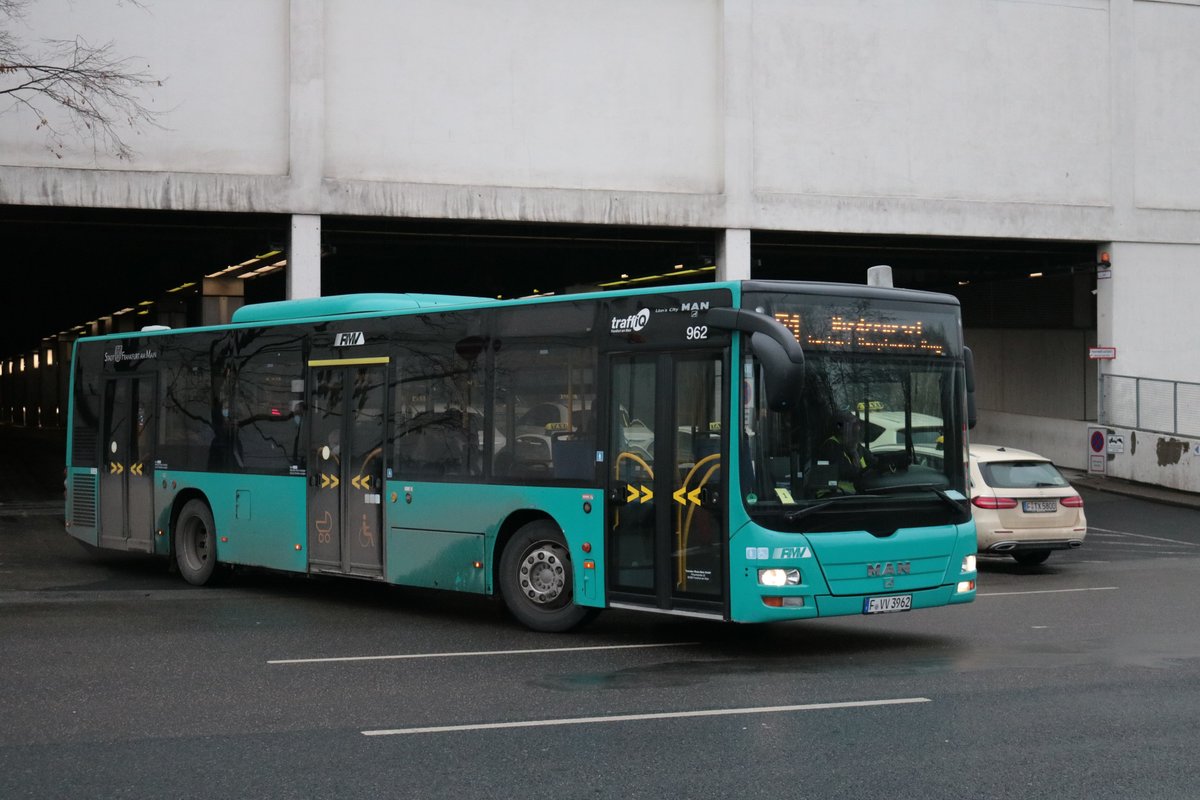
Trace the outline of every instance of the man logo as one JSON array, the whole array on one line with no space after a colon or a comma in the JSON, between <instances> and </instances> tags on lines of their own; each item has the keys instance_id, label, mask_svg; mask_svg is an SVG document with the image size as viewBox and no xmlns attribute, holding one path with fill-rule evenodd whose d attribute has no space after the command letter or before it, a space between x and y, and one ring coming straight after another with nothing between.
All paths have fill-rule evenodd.
<instances>
[{"instance_id":1,"label":"man logo","mask_svg":"<svg viewBox=\"0 0 1200 800\"><path fill-rule=\"evenodd\" d=\"M364 342L364 334L360 331L337 333L334 342L334 347L344 347L362 345Z\"/></svg>"},{"instance_id":2,"label":"man logo","mask_svg":"<svg viewBox=\"0 0 1200 800\"><path fill-rule=\"evenodd\" d=\"M866 564L868 577L882 577L902 575L909 575L911 570L911 562L885 562L885 563Z\"/></svg>"}]
</instances>

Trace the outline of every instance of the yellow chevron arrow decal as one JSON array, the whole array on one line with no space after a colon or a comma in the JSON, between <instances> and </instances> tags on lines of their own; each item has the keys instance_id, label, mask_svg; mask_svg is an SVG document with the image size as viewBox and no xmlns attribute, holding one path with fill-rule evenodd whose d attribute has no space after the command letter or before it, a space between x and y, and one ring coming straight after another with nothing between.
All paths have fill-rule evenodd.
<instances>
[{"instance_id":1,"label":"yellow chevron arrow decal","mask_svg":"<svg viewBox=\"0 0 1200 800\"><path fill-rule=\"evenodd\" d=\"M653 498L653 493L648 487L642 486L641 489L641 498L640 502L645 503L651 501Z\"/></svg>"},{"instance_id":2,"label":"yellow chevron arrow decal","mask_svg":"<svg viewBox=\"0 0 1200 800\"><path fill-rule=\"evenodd\" d=\"M702 488L698 488L688 492L688 500L692 503L697 506L701 505L700 496Z\"/></svg>"},{"instance_id":3,"label":"yellow chevron arrow decal","mask_svg":"<svg viewBox=\"0 0 1200 800\"><path fill-rule=\"evenodd\" d=\"M320 488L327 488L330 484L329 476L324 473L320 473Z\"/></svg>"},{"instance_id":4,"label":"yellow chevron arrow decal","mask_svg":"<svg viewBox=\"0 0 1200 800\"><path fill-rule=\"evenodd\" d=\"M686 487L682 487L673 493L672 498L681 505L686 505Z\"/></svg>"},{"instance_id":5,"label":"yellow chevron arrow decal","mask_svg":"<svg viewBox=\"0 0 1200 800\"><path fill-rule=\"evenodd\" d=\"M628 491L627 502L632 502L636 500L639 496L639 492L638 488L630 484L627 488Z\"/></svg>"}]
</instances>

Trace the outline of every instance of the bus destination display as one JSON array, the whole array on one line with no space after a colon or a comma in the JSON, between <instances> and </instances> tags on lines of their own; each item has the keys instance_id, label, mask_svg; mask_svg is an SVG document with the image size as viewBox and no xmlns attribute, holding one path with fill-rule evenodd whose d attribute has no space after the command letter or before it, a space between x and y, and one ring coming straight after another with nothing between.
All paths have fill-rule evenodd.
<instances>
[{"instance_id":1,"label":"bus destination display","mask_svg":"<svg viewBox=\"0 0 1200 800\"><path fill-rule=\"evenodd\" d=\"M804 348L917 354L939 356L946 355L947 345L939 323L931 326L920 318L897 319L893 314L886 318L873 318L862 315L854 316L836 312L822 313L812 311L804 314L796 312L776 312L773 317L788 328Z\"/></svg>"}]
</instances>

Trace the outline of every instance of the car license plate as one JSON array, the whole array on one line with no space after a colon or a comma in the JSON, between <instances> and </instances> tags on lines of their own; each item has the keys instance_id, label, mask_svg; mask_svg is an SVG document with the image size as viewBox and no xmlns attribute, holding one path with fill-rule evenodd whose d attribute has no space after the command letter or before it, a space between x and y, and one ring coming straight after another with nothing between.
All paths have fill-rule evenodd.
<instances>
[{"instance_id":1,"label":"car license plate","mask_svg":"<svg viewBox=\"0 0 1200 800\"><path fill-rule=\"evenodd\" d=\"M1052 513L1057 511L1058 507L1056 499L1046 499L1044 500L1026 500L1022 501L1022 508L1025 513Z\"/></svg>"},{"instance_id":2,"label":"car license plate","mask_svg":"<svg viewBox=\"0 0 1200 800\"><path fill-rule=\"evenodd\" d=\"M863 614L871 614L897 612L911 610L912 604L912 595L898 595L864 598Z\"/></svg>"}]
</instances>

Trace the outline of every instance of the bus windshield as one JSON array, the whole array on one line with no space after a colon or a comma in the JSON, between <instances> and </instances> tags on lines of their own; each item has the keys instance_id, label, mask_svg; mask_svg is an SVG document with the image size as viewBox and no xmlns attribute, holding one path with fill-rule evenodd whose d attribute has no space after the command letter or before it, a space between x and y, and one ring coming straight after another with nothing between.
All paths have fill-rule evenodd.
<instances>
[{"instance_id":1,"label":"bus windshield","mask_svg":"<svg viewBox=\"0 0 1200 800\"><path fill-rule=\"evenodd\" d=\"M784 412L770 410L763 399L762 374L748 354L743 415L744 455L751 464L741 472L747 510L761 523L781 529L810 529L815 518L837 514L840 528L866 527L865 518L887 514L899 525L961 520L966 512L963 446L963 373L959 335L952 308L854 299L831 297L812 298L766 294L750 301L782 322L796 335L806 352L805 380L800 400ZM865 519L848 519L855 512Z\"/></svg>"}]
</instances>

